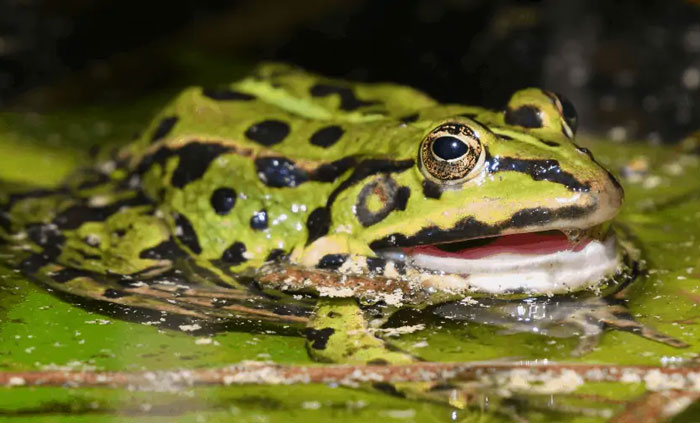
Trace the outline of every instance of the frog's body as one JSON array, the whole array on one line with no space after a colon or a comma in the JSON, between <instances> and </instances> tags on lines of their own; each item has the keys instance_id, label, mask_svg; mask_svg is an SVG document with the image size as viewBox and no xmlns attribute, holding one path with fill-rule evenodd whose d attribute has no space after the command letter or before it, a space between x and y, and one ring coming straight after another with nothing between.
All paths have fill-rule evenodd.
<instances>
[{"instance_id":1,"label":"frog's body","mask_svg":"<svg viewBox=\"0 0 700 423\"><path fill-rule=\"evenodd\" d=\"M343 327L366 328L359 309L332 297L356 297L367 303L420 306L469 296L521 297L560 294L614 284L616 277L629 272L629 259L608 226L622 202L622 189L609 172L595 162L590 152L573 144L576 114L562 97L539 89L521 90L512 97L505 113L458 105L443 105L412 89L388 84L360 84L323 78L283 65L264 65L249 77L220 90L188 89L167 106L141 136L109 160L78 174L60 189L11 195L3 208L0 223L21 261L22 270L61 292L112 303L209 320L237 318L306 323L311 315L310 348L320 359L350 361L405 361L413 358L398 352L388 353L372 335L339 336ZM317 295L322 298L314 315L309 312ZM296 299L282 293L304 293L303 300ZM681 343L654 333L658 340Z\"/></svg>"}]
</instances>

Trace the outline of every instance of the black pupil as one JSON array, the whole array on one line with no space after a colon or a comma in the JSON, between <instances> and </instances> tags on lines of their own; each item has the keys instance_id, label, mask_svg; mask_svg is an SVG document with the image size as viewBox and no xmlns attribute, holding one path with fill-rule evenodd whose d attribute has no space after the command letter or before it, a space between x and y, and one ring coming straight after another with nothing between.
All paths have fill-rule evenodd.
<instances>
[{"instance_id":1,"label":"black pupil","mask_svg":"<svg viewBox=\"0 0 700 423\"><path fill-rule=\"evenodd\" d=\"M432 149L434 154L441 159L446 160L451 160L456 159L466 154L468 150L468 146L458 138L450 136L443 136L438 138L433 142Z\"/></svg>"},{"instance_id":2,"label":"black pupil","mask_svg":"<svg viewBox=\"0 0 700 423\"><path fill-rule=\"evenodd\" d=\"M212 194L210 201L212 206L217 214L224 215L226 214L234 207L236 198L236 194L234 190L230 188L225 187L216 189Z\"/></svg>"}]
</instances>

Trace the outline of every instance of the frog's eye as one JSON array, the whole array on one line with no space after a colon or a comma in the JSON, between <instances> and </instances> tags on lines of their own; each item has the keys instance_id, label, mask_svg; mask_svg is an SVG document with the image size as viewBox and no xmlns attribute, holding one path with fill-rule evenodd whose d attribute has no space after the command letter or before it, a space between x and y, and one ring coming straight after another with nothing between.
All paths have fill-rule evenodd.
<instances>
[{"instance_id":1,"label":"frog's eye","mask_svg":"<svg viewBox=\"0 0 700 423\"><path fill-rule=\"evenodd\" d=\"M458 184L466 180L478 170L484 162L485 150L476 132L466 124L450 122L440 125L429 133L421 144L420 155L421 167L424 175L435 182L446 184Z\"/></svg>"},{"instance_id":2,"label":"frog's eye","mask_svg":"<svg viewBox=\"0 0 700 423\"><path fill-rule=\"evenodd\" d=\"M562 133L568 138L573 138L577 128L578 119L576 111L572 103L562 95L535 88L529 88L515 92L509 101L505 114L505 123L533 129L542 128Z\"/></svg>"},{"instance_id":3,"label":"frog's eye","mask_svg":"<svg viewBox=\"0 0 700 423\"><path fill-rule=\"evenodd\" d=\"M571 102L564 96L558 93L550 93L555 99L555 103L563 118L567 124L572 133L572 135L576 133L578 121L578 116L575 108Z\"/></svg>"}]
</instances>

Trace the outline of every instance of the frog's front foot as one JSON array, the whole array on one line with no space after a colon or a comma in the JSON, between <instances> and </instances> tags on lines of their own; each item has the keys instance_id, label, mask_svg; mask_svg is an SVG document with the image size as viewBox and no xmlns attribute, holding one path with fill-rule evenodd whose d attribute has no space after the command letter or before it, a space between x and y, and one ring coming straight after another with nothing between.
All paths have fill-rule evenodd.
<instances>
[{"instance_id":1,"label":"frog's front foot","mask_svg":"<svg viewBox=\"0 0 700 423\"><path fill-rule=\"evenodd\" d=\"M690 346L683 341L663 333L636 320L624 305L614 303L604 298L592 297L581 302L580 308L574 311L564 322L580 328L582 333L577 346L571 353L575 356L582 356L593 350L597 345L601 335L606 328L631 332L647 339L677 348L685 348Z\"/></svg>"},{"instance_id":2,"label":"frog's front foot","mask_svg":"<svg viewBox=\"0 0 700 423\"><path fill-rule=\"evenodd\" d=\"M689 345L683 341L662 333L653 328L643 324L634 319L625 306L605 298L594 296L583 298L576 296L568 297L561 296L550 298L534 298L519 300L482 299L476 304L467 304L460 302L442 304L432 309L435 314L453 320L496 326L503 329L500 333L534 333L553 337L564 338L576 336L579 340L578 344L570 353L574 356L582 356L592 351L597 346L601 336L607 328L631 332L650 340L666 344L678 348L684 348Z\"/></svg>"},{"instance_id":3,"label":"frog's front foot","mask_svg":"<svg viewBox=\"0 0 700 423\"><path fill-rule=\"evenodd\" d=\"M326 362L356 364L402 364L417 361L414 357L409 354L394 349L384 341L376 337L370 332L363 313L354 298L337 298L333 299L320 299L306 330L307 348L311 357L318 361Z\"/></svg>"},{"instance_id":4,"label":"frog's front foot","mask_svg":"<svg viewBox=\"0 0 700 423\"><path fill-rule=\"evenodd\" d=\"M630 313L628 309L622 305L616 304L609 304L606 302L605 306L600 308L597 315L592 315L597 318L605 325L614 329L632 332L650 340L668 345L677 348L685 348L689 346L686 342L663 333L651 327L638 322Z\"/></svg>"}]
</instances>

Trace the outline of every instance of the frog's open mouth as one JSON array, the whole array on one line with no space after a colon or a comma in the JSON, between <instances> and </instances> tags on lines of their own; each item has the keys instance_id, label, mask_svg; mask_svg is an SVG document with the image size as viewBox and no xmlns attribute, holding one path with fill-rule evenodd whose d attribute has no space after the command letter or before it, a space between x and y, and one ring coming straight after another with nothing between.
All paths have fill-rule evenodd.
<instances>
[{"instance_id":1,"label":"frog's open mouth","mask_svg":"<svg viewBox=\"0 0 700 423\"><path fill-rule=\"evenodd\" d=\"M514 293L542 294L568 292L595 285L618 269L619 261L615 237L612 231L604 236L583 235L574 240L561 231L546 231L507 235L456 242L414 246L382 251L380 255L390 259L404 262L409 268L420 271L421 282L425 285L450 290L466 288L471 291L497 294Z\"/></svg>"}]
</instances>

